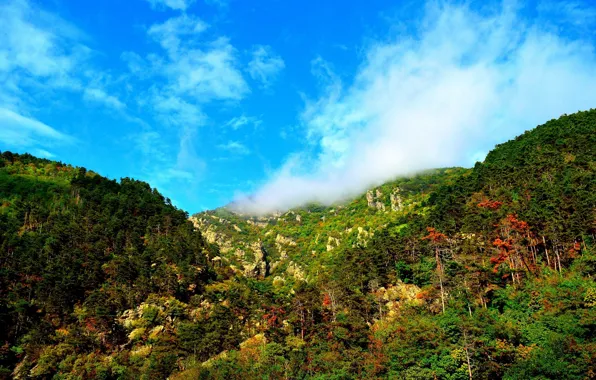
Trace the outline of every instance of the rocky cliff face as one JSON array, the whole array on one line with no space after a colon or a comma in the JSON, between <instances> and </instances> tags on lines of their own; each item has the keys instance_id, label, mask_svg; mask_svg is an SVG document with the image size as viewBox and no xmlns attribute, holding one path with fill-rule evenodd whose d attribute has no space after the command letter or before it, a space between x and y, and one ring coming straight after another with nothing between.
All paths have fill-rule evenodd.
<instances>
[{"instance_id":1,"label":"rocky cliff face","mask_svg":"<svg viewBox=\"0 0 596 380\"><path fill-rule=\"evenodd\" d=\"M266 252L261 242L259 241L251 244L250 248L253 254L254 260L252 261L243 261L244 275L248 277L264 277L269 274L267 269L268 265L266 258Z\"/></svg>"},{"instance_id":2,"label":"rocky cliff face","mask_svg":"<svg viewBox=\"0 0 596 380\"><path fill-rule=\"evenodd\" d=\"M230 235L230 224L234 232L242 233L243 229L236 224L232 224L224 219L211 216L211 218L199 218L192 216L189 219L198 230L200 230L207 242L211 244L216 244L225 260L232 263L231 267L235 268L244 275L248 277L265 277L268 273L268 264L266 258L266 251L260 239L254 241L237 239ZM212 261L218 261L222 259L220 256L212 258ZM218 224L211 223L216 220Z\"/></svg>"},{"instance_id":3,"label":"rocky cliff face","mask_svg":"<svg viewBox=\"0 0 596 380\"><path fill-rule=\"evenodd\" d=\"M373 208L377 210L384 211L386 210L386 197L380 189L376 189L367 191L366 196L367 204L369 208ZM401 211L403 207L403 202L402 198L400 194L401 191L399 187L395 187L389 195L389 202L390 210L395 212L397 211Z\"/></svg>"},{"instance_id":4,"label":"rocky cliff face","mask_svg":"<svg viewBox=\"0 0 596 380\"><path fill-rule=\"evenodd\" d=\"M401 211L403 207L403 203L402 199L400 195L400 191L401 191L399 187L396 187L390 195L391 209L393 211Z\"/></svg>"},{"instance_id":5,"label":"rocky cliff face","mask_svg":"<svg viewBox=\"0 0 596 380\"><path fill-rule=\"evenodd\" d=\"M330 260L343 250L358 247L366 247L379 229L394 221L426 197L424 191L442 178L447 172L439 171L426 181L404 179L398 180L369 190L361 196L347 202L326 207L314 204L280 213L257 217L238 214L224 208L198 214L191 218L196 227L202 232L208 242L220 246L220 256L214 259L230 265L240 274L250 277L272 276L278 278L277 283L298 278L309 278L311 268L325 267L325 261Z\"/></svg>"},{"instance_id":6,"label":"rocky cliff face","mask_svg":"<svg viewBox=\"0 0 596 380\"><path fill-rule=\"evenodd\" d=\"M367 191L366 196L368 207L373 208L384 211L385 209L385 205L383 201L383 193L378 189L374 190L376 191L371 190Z\"/></svg>"}]
</instances>

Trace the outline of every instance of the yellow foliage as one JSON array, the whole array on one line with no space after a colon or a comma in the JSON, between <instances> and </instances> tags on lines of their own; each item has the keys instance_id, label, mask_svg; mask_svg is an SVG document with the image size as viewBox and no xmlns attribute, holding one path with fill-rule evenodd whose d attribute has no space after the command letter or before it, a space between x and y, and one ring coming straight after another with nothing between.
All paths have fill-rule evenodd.
<instances>
[{"instance_id":1,"label":"yellow foliage","mask_svg":"<svg viewBox=\"0 0 596 380\"><path fill-rule=\"evenodd\" d=\"M133 330L128 336L131 341L138 339L143 336L146 330L144 327L140 327Z\"/></svg>"},{"instance_id":2,"label":"yellow foliage","mask_svg":"<svg viewBox=\"0 0 596 380\"><path fill-rule=\"evenodd\" d=\"M240 350L245 349L258 347L263 346L267 343L267 340L263 333L254 336L248 339L241 343L240 344Z\"/></svg>"},{"instance_id":3,"label":"yellow foliage","mask_svg":"<svg viewBox=\"0 0 596 380\"><path fill-rule=\"evenodd\" d=\"M298 350L305 346L306 342L302 339L299 337L289 335L291 336L286 337L285 342L288 347L293 349L294 350Z\"/></svg>"},{"instance_id":4,"label":"yellow foliage","mask_svg":"<svg viewBox=\"0 0 596 380\"><path fill-rule=\"evenodd\" d=\"M152 350L152 346L150 345L145 345L131 351L131 356L142 358L148 357L151 354Z\"/></svg>"},{"instance_id":5,"label":"yellow foliage","mask_svg":"<svg viewBox=\"0 0 596 380\"><path fill-rule=\"evenodd\" d=\"M154 339L164 330L164 326L160 325L155 327L150 331L149 336L150 339Z\"/></svg>"},{"instance_id":6,"label":"yellow foliage","mask_svg":"<svg viewBox=\"0 0 596 380\"><path fill-rule=\"evenodd\" d=\"M517 351L517 355L524 360L529 358L530 355L534 348L536 348L536 344L533 344L529 346L524 346L520 344L518 347Z\"/></svg>"},{"instance_id":7,"label":"yellow foliage","mask_svg":"<svg viewBox=\"0 0 596 380\"><path fill-rule=\"evenodd\" d=\"M465 360L466 358L466 354L464 349L462 348L457 348L451 351L451 357L461 362Z\"/></svg>"}]
</instances>

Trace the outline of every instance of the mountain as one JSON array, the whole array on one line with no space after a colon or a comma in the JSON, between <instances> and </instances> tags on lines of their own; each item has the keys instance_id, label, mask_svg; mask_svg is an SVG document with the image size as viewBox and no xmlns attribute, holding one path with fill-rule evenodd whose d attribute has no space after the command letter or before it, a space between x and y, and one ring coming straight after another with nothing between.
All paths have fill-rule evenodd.
<instances>
[{"instance_id":1,"label":"mountain","mask_svg":"<svg viewBox=\"0 0 596 380\"><path fill-rule=\"evenodd\" d=\"M6 328L0 329L0 373L7 377L51 377L59 372L85 377L104 377L100 363L106 359L98 353L119 352L129 343L128 330L119 321L125 311L140 307L151 294L159 294L163 302L189 301L215 276L205 253L208 248L201 236L187 219L188 215L172 206L169 201L145 183L126 178L118 182L104 178L92 172L57 162L4 152L0 157L0 322Z\"/></svg>"},{"instance_id":2,"label":"mountain","mask_svg":"<svg viewBox=\"0 0 596 380\"><path fill-rule=\"evenodd\" d=\"M84 169L32 157L3 152L0 162L0 321L7 328L0 332L0 373L6 377L25 378L274 378L526 379L596 378L596 216L596 109L555 119L493 149L484 161L471 168L440 168L386 183L350 201L329 206L313 204L272 215L258 217L238 214L225 207L188 217L147 184L129 179L111 181Z\"/></svg>"}]
</instances>

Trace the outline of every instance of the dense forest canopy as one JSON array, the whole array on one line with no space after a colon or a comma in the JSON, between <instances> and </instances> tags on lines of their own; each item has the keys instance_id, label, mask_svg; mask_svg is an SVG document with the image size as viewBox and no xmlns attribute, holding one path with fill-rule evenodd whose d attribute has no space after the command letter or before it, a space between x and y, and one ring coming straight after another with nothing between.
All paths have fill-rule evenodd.
<instances>
[{"instance_id":1,"label":"dense forest canopy","mask_svg":"<svg viewBox=\"0 0 596 380\"><path fill-rule=\"evenodd\" d=\"M115 182L87 170L48 160L5 152L0 155L0 324L0 376L7 378L96 378L113 379L276 378L525 379L596 378L596 188L596 109L555 119L497 147L471 169L449 168L432 170L384 184L351 201L331 206L311 205L265 217L240 216L223 207L189 217L146 183L127 178Z\"/></svg>"}]
</instances>

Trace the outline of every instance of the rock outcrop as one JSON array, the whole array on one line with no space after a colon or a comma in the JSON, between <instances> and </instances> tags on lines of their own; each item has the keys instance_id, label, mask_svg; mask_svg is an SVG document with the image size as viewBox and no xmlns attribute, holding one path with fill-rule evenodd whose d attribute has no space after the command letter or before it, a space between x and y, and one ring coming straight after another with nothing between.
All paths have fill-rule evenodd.
<instances>
[{"instance_id":1,"label":"rock outcrop","mask_svg":"<svg viewBox=\"0 0 596 380\"><path fill-rule=\"evenodd\" d=\"M401 211L403 207L403 203L402 199L400 195L400 188L395 188L391 194L390 193L391 210L394 211Z\"/></svg>"},{"instance_id":2,"label":"rock outcrop","mask_svg":"<svg viewBox=\"0 0 596 380\"><path fill-rule=\"evenodd\" d=\"M360 246L365 247L367 246L368 241L374 234L373 232L369 232L362 227L358 227L357 229L358 233L357 237L356 244Z\"/></svg>"},{"instance_id":3,"label":"rock outcrop","mask_svg":"<svg viewBox=\"0 0 596 380\"><path fill-rule=\"evenodd\" d=\"M382 287L375 291L375 294L379 297L381 302L384 303L388 311L385 317L391 320L398 316L402 308L408 306L419 306L425 303L419 296L421 293L421 289L417 286L413 284L406 284L399 280L396 284L390 285L386 288Z\"/></svg>"},{"instance_id":4,"label":"rock outcrop","mask_svg":"<svg viewBox=\"0 0 596 380\"><path fill-rule=\"evenodd\" d=\"M334 249L335 248L340 246L340 240L337 238L329 236L328 239L326 247L327 251L330 251Z\"/></svg>"},{"instance_id":5,"label":"rock outcrop","mask_svg":"<svg viewBox=\"0 0 596 380\"><path fill-rule=\"evenodd\" d=\"M378 189L374 190L376 191L371 190L367 191L366 196L368 207L373 208L384 211L385 209L385 205L383 201L383 196L382 192Z\"/></svg>"},{"instance_id":6,"label":"rock outcrop","mask_svg":"<svg viewBox=\"0 0 596 380\"><path fill-rule=\"evenodd\" d=\"M262 221L256 220L258 221L254 221L250 219L246 221L248 224L253 225L260 228L265 228L270 224L266 221Z\"/></svg>"},{"instance_id":7,"label":"rock outcrop","mask_svg":"<svg viewBox=\"0 0 596 380\"><path fill-rule=\"evenodd\" d=\"M268 273L267 263L266 259L265 250L260 241L251 244L250 248L254 256L254 261L243 261L244 275L248 277L265 277Z\"/></svg>"}]
</instances>

